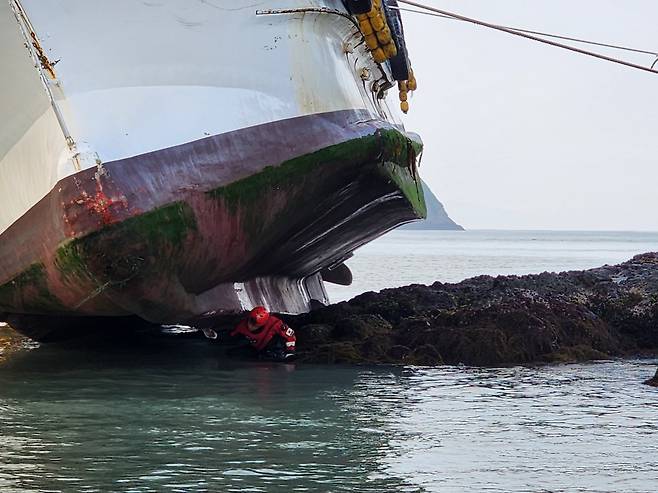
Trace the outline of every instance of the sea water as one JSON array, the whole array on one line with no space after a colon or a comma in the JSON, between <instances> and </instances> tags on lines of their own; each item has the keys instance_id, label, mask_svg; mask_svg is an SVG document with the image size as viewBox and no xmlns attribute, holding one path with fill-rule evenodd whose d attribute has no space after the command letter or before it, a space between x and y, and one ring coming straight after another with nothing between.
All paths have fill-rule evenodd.
<instances>
[{"instance_id":1,"label":"sea water","mask_svg":"<svg viewBox=\"0 0 658 493\"><path fill-rule=\"evenodd\" d=\"M393 231L382 238L361 248L347 263L354 275L354 283L348 287L326 285L333 302L345 300L365 291L378 291L384 288L401 286L416 283L430 284L436 281L447 282L458 282L466 278L485 274L492 275L522 274L584 269L622 262L637 254L649 251L658 251L658 232L577 232L527 231Z\"/></svg>"},{"instance_id":2,"label":"sea water","mask_svg":"<svg viewBox=\"0 0 658 493\"><path fill-rule=\"evenodd\" d=\"M133 340L40 347L11 358L0 370L0 492L116 491L139 492L478 492L658 492L658 391L640 383L654 374L657 360L602 361L589 364L489 369L462 367L354 367L270 364L226 361L221 350L198 337L144 337ZM634 233L440 233L406 232L393 234L359 251L349 264L357 275L355 284L337 296L411 282L456 281L474 274L518 273L591 267L623 260L642 251L658 249L658 235Z\"/></svg>"}]
</instances>

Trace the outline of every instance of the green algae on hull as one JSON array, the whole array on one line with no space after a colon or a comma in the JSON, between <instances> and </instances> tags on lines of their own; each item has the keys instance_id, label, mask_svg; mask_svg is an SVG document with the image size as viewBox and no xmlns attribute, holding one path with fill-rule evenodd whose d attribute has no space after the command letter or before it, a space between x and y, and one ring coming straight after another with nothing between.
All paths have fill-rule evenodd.
<instances>
[{"instance_id":1,"label":"green algae on hull","mask_svg":"<svg viewBox=\"0 0 658 493\"><path fill-rule=\"evenodd\" d=\"M422 143L411 139L397 129L378 129L372 134L348 140L284 162L276 166L267 166L261 172L207 192L208 196L222 201L225 206L236 215L241 214L240 222L251 241L262 242L264 238L272 239L285 230L296 207L293 200L289 200L287 205L278 210L273 210L265 204L263 198L269 195L283 192L290 197L298 193L303 194L305 189L312 188L319 190L322 198L323 179L321 172L330 166L333 173L346 173L345 178L348 182L368 168L373 170L386 181L392 181L405 197L418 218L425 218L427 214L426 206L419 178L415 174L416 157L422 152ZM269 224L263 224L263 211L272 214Z\"/></svg>"},{"instance_id":2,"label":"green algae on hull","mask_svg":"<svg viewBox=\"0 0 658 493\"><path fill-rule=\"evenodd\" d=\"M60 301L52 294L48 286L45 267L43 263L35 263L10 281L0 286L0 309L7 310L15 310L18 306L22 312L44 313L60 310L64 308Z\"/></svg>"},{"instance_id":3,"label":"green algae on hull","mask_svg":"<svg viewBox=\"0 0 658 493\"><path fill-rule=\"evenodd\" d=\"M208 195L214 198L221 198L235 213L242 205L250 203L262 197L263 189L277 189L283 186L287 186L321 165L329 163L342 163L348 160L361 162L367 160L370 152L369 146L373 144L373 136L367 136L324 148L315 152L291 159L275 166L267 166L260 172L224 186L208 191Z\"/></svg>"},{"instance_id":4,"label":"green algae on hull","mask_svg":"<svg viewBox=\"0 0 658 493\"><path fill-rule=\"evenodd\" d=\"M382 163L389 163L388 170L395 166L399 167L409 162L409 147L413 148L414 158L422 151L422 144L410 139L399 131L394 129L379 129L373 134L353 139L321 149L315 152L300 156L284 162L279 165L266 167L261 172L207 192L212 198L222 198L229 207L236 211L244 204L248 204L261 197L264 189L275 189L288 185L316 168L329 164L338 165L348 163L365 163L380 158ZM422 192L417 192L415 196L405 192L405 196L409 199L416 210L425 210ZM410 180L402 180L402 168L396 174L395 180L398 185Z\"/></svg>"},{"instance_id":5,"label":"green algae on hull","mask_svg":"<svg viewBox=\"0 0 658 493\"><path fill-rule=\"evenodd\" d=\"M252 250L252 257L256 261L250 265L263 273L284 273L291 267L285 263L280 271L270 263L264 271L259 267L270 254L271 245L287 242L292 236L313 224L324 214L331 214L356 186L385 190L381 195L395 192L404 196L416 218L426 218L426 207L419 178L415 174L416 159L422 149L422 143L414 141L395 128L379 128L369 135L353 138L283 162L275 166L268 166L258 173L206 192L207 196L219 201L224 209L230 211L239 225L247 245L263 245L267 247ZM333 201L326 201L327 197L334 197ZM355 194L352 200L360 200Z\"/></svg>"},{"instance_id":6,"label":"green algae on hull","mask_svg":"<svg viewBox=\"0 0 658 493\"><path fill-rule=\"evenodd\" d=\"M402 168L394 163L386 162L381 165L385 170L384 172L385 176L390 177L402 192L414 209L419 218L426 218L427 214L427 208L420 178L418 180L410 179L408 169Z\"/></svg>"},{"instance_id":7,"label":"green algae on hull","mask_svg":"<svg viewBox=\"0 0 658 493\"><path fill-rule=\"evenodd\" d=\"M95 279L89 267L100 260L104 260L106 264L115 267L119 271L125 270L125 264L132 256L126 253L131 250L135 251L142 247L164 251L182 247L189 232L197 229L195 216L190 206L183 202L178 202L129 218L83 237L70 240L57 249L55 264L64 279L75 283L81 279ZM125 249L113 248L110 242L126 238L131 239L131 245ZM135 257L130 270L134 270L137 265L142 266L144 262L143 257Z\"/></svg>"}]
</instances>

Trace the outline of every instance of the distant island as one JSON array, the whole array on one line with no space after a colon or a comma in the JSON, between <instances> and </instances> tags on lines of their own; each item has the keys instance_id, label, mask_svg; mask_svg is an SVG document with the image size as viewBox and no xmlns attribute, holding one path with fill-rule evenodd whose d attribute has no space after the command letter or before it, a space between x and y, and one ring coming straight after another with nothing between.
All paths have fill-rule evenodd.
<instances>
[{"instance_id":1,"label":"distant island","mask_svg":"<svg viewBox=\"0 0 658 493\"><path fill-rule=\"evenodd\" d=\"M457 230L461 231L465 230L462 226L454 222L448 215L444 207L424 181L423 180L422 184L428 211L428 216L426 220L412 223L403 226L398 229L417 230Z\"/></svg>"}]
</instances>

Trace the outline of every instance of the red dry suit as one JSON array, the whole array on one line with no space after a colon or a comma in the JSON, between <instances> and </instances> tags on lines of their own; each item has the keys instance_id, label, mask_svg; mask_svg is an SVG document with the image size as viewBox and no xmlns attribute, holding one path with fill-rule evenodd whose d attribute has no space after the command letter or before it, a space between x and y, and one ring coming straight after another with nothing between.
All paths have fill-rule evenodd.
<instances>
[{"instance_id":1,"label":"red dry suit","mask_svg":"<svg viewBox=\"0 0 658 493\"><path fill-rule=\"evenodd\" d=\"M296 337L293 329L288 326L282 321L271 314L264 324L256 329L252 332L249 328L247 318L241 321L230 334L232 337L239 334L245 336L249 341L252 347L258 351L264 350L275 337L280 337L284 340L286 352L295 352Z\"/></svg>"}]
</instances>

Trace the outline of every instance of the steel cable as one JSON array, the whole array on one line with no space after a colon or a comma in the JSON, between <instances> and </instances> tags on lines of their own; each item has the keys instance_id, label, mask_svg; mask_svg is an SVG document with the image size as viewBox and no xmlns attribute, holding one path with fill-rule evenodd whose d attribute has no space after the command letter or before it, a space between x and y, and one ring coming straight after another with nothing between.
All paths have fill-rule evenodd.
<instances>
[{"instance_id":1,"label":"steel cable","mask_svg":"<svg viewBox=\"0 0 658 493\"><path fill-rule=\"evenodd\" d=\"M642 50L615 45L551 34L509 27L490 23L433 7L409 0L398 0L398 2L413 6L430 12L414 11L411 12L420 13L437 16L461 21L504 32L552 46L575 52L632 68L656 74L658 74L658 70L654 70L654 66L658 63L658 53L646 50ZM561 43L537 37L536 35L556 38L622 50L652 55L657 57L651 67L648 67L598 53Z\"/></svg>"}]
</instances>

